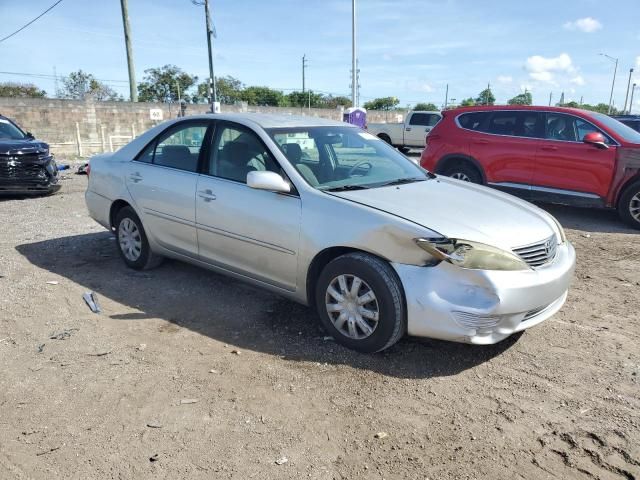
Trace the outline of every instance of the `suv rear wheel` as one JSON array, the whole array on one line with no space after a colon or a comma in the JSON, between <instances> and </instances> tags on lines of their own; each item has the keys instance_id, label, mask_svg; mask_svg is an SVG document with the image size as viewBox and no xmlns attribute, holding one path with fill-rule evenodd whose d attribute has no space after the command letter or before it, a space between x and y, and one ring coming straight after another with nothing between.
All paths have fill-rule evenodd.
<instances>
[{"instance_id":1,"label":"suv rear wheel","mask_svg":"<svg viewBox=\"0 0 640 480\"><path fill-rule=\"evenodd\" d=\"M640 229L640 181L636 181L636 182L627 187L623 192L618 203L618 214L622 220L633 228Z\"/></svg>"},{"instance_id":2,"label":"suv rear wheel","mask_svg":"<svg viewBox=\"0 0 640 480\"><path fill-rule=\"evenodd\" d=\"M476 167L465 161L461 161L448 166L444 169L443 174L449 177L460 180L478 184L482 184L482 176Z\"/></svg>"}]
</instances>

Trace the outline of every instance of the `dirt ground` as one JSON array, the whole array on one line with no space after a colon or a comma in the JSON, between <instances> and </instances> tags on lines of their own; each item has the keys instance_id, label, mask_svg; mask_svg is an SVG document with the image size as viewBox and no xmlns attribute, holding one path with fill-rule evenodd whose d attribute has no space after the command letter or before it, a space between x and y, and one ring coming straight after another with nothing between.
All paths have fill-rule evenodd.
<instances>
[{"instance_id":1,"label":"dirt ground","mask_svg":"<svg viewBox=\"0 0 640 480\"><path fill-rule=\"evenodd\" d=\"M128 270L117 255L114 238L88 217L83 197L87 178L69 174L60 192L52 197L0 200L0 479L130 479L155 478L178 479L339 479L350 478L474 479L640 479L640 294L640 233L624 227L613 213L545 206L560 220L578 251L577 274L566 306L552 319L516 338L488 348L429 340L405 339L383 354L362 356L327 340L309 310L261 290L185 264L168 261L156 270L141 273ZM89 289L97 293L103 312L92 314L81 295Z\"/></svg>"}]
</instances>

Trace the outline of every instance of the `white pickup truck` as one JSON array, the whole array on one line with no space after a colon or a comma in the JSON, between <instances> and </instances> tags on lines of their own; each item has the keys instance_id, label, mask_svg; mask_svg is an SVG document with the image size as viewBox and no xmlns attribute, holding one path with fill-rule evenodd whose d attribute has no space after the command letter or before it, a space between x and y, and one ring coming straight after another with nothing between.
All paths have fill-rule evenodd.
<instances>
[{"instance_id":1,"label":"white pickup truck","mask_svg":"<svg viewBox=\"0 0 640 480\"><path fill-rule=\"evenodd\" d=\"M431 111L412 111L407 114L406 120L402 123L368 123L367 128L368 132L376 136L390 144L403 150L407 150L413 148L424 148L426 135L440 120L442 116L439 112Z\"/></svg>"}]
</instances>

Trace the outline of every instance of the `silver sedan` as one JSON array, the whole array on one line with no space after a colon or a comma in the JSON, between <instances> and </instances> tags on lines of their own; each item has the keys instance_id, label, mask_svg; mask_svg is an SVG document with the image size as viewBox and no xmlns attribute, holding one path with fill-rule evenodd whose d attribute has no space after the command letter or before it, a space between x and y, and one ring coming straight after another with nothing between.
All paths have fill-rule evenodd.
<instances>
[{"instance_id":1,"label":"silver sedan","mask_svg":"<svg viewBox=\"0 0 640 480\"><path fill-rule=\"evenodd\" d=\"M226 114L187 117L166 122L148 131L115 153L92 157L86 200L91 217L116 234L120 254L129 268L144 269L158 265L164 256L182 260L252 283L314 308L326 330L340 343L363 352L377 352L394 344L405 334L478 344L491 344L541 322L555 314L564 304L575 266L575 253L558 222L549 214L524 201L488 188L430 174L377 138L351 125L316 118L247 114Z\"/></svg>"}]
</instances>

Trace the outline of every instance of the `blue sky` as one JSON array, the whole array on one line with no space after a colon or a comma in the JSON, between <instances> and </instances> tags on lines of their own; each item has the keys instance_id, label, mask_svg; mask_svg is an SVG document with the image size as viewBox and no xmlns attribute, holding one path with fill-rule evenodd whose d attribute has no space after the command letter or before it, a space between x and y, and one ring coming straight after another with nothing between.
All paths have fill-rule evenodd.
<instances>
[{"instance_id":1,"label":"blue sky","mask_svg":"<svg viewBox=\"0 0 640 480\"><path fill-rule=\"evenodd\" d=\"M358 0L358 46L362 103L375 97L397 95L403 105L426 101L443 104L447 82L450 97L458 100L475 95L490 82L499 103L527 89L533 92L535 103L546 104L552 91L556 102L563 90L567 100L608 103L614 64L597 53L603 52L620 59L614 101L620 108L624 102L630 67L640 71L640 4L637 0L537 0ZM212 0L214 22L216 27L215 54L216 75L233 75L248 85L263 85L288 91L301 88L301 56L306 53L308 59L307 88L329 93L349 95L351 56L351 0ZM21 33L0 44L0 71L53 75L54 66L59 76L83 68L126 95L128 90L126 62L119 0L63 0L61 4ZM190 0L129 0L129 6L138 82L147 68L173 63L204 81L208 69L203 7L194 6ZM51 6L53 0L0 0L0 39ZM53 79L0 74L0 81L31 81L53 93ZM640 111L640 91L636 91L635 109ZM640 85L640 72L634 79Z\"/></svg>"}]
</instances>

